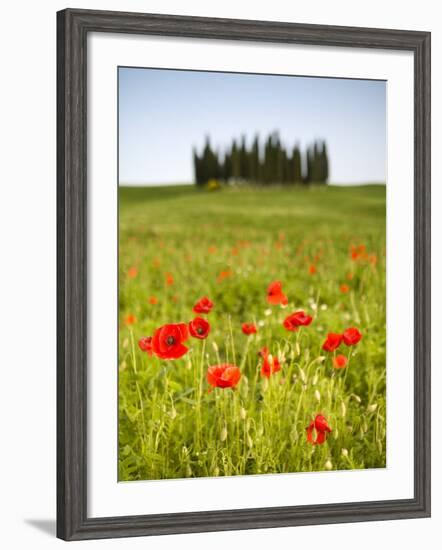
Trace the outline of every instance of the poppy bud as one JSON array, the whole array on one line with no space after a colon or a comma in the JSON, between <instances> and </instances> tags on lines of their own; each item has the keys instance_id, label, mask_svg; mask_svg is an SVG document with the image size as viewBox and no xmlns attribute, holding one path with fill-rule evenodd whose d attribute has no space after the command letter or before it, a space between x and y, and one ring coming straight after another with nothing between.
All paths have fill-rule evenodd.
<instances>
[{"instance_id":1,"label":"poppy bud","mask_svg":"<svg viewBox=\"0 0 442 550\"><path fill-rule=\"evenodd\" d=\"M298 356L301 354L300 346L298 342L297 341L295 345L297 357Z\"/></svg>"}]
</instances>

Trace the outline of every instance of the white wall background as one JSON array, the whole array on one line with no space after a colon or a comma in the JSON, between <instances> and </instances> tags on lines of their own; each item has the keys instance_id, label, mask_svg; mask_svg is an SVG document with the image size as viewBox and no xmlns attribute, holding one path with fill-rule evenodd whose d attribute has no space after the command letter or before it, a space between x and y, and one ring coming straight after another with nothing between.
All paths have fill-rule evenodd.
<instances>
[{"instance_id":1,"label":"white wall background","mask_svg":"<svg viewBox=\"0 0 442 550\"><path fill-rule=\"evenodd\" d=\"M442 327L438 309L441 305L441 290L435 283L442 279L441 249L442 217L437 215L441 204L442 150L442 19L438 0L388 2L378 0L362 3L349 0L318 0L302 3L279 0L268 2L225 0L221 3L198 0L96 0L92 3L56 0L42 2L23 1L2 5L0 112L1 167L0 222L1 247L0 356L0 490L1 546L8 549L24 548L45 549L61 547L64 543L54 538L55 520L55 99L55 11L71 7L241 18L423 30L432 31L433 189L434 220L433 225L433 332L435 344L433 358L433 519L250 531L76 543L70 543L71 547L142 548L169 549L177 547L197 549L246 548L291 547L334 550L386 548L393 545L404 550L418 547L439 548L442 507L440 419L442 415L440 355L436 346Z\"/></svg>"}]
</instances>

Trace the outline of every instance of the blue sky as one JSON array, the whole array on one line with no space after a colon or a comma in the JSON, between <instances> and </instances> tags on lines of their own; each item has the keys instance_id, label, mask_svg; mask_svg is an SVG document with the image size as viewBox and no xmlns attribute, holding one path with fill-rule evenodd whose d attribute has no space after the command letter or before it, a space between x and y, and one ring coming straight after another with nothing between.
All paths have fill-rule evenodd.
<instances>
[{"instance_id":1,"label":"blue sky","mask_svg":"<svg viewBox=\"0 0 442 550\"><path fill-rule=\"evenodd\" d=\"M249 144L257 132L263 140L270 132L278 131L282 142L290 148L298 141L302 149L315 139L326 139L330 163L330 183L349 184L386 181L386 82L378 81L246 74L155 69L119 68L119 184L148 185L172 183L188 183L193 181L192 147L202 148L206 134L210 136L212 145L222 150L243 133Z\"/></svg>"}]
</instances>

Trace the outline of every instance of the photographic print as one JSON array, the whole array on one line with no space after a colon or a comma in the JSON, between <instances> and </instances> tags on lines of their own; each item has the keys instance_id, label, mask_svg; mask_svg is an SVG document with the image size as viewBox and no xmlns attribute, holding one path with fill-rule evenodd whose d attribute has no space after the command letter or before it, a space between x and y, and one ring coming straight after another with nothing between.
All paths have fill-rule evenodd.
<instances>
[{"instance_id":1,"label":"photographic print","mask_svg":"<svg viewBox=\"0 0 442 550\"><path fill-rule=\"evenodd\" d=\"M386 468L386 81L144 68L118 67L119 302L119 442L119 481L150 480Z\"/></svg>"}]
</instances>

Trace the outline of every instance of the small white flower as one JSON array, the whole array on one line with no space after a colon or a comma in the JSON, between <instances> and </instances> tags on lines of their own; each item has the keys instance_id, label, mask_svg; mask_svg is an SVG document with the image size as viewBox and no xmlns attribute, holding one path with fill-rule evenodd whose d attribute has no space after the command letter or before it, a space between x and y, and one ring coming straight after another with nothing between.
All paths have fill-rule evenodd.
<instances>
[{"instance_id":1,"label":"small white flower","mask_svg":"<svg viewBox=\"0 0 442 550\"><path fill-rule=\"evenodd\" d=\"M264 313L265 316L270 316L272 313L272 309L269 308L265 310Z\"/></svg>"},{"instance_id":2,"label":"small white flower","mask_svg":"<svg viewBox=\"0 0 442 550\"><path fill-rule=\"evenodd\" d=\"M265 326L265 321L263 320L259 320L257 324L258 324L259 327L261 327Z\"/></svg>"},{"instance_id":3,"label":"small white flower","mask_svg":"<svg viewBox=\"0 0 442 550\"><path fill-rule=\"evenodd\" d=\"M328 307L327 304L322 304L320 307L320 308L322 311L326 311Z\"/></svg>"}]
</instances>

